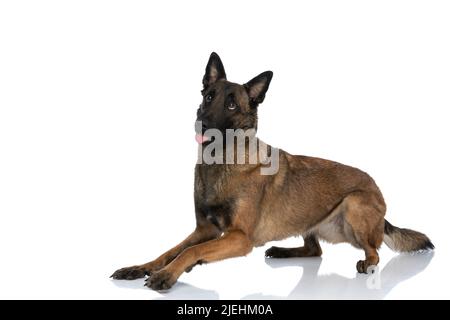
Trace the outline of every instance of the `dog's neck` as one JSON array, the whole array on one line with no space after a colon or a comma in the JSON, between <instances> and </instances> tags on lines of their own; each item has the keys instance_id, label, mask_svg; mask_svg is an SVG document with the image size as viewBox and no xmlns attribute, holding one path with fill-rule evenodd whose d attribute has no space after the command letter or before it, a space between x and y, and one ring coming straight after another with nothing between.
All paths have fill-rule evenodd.
<instances>
[{"instance_id":1,"label":"dog's neck","mask_svg":"<svg viewBox=\"0 0 450 320\"><path fill-rule=\"evenodd\" d=\"M272 147L268 145L258 138L254 137L253 139L247 139L238 144L236 141L223 141L223 143L210 144L206 145L198 145L198 164L209 165L224 165L241 167L245 166L250 169L253 167L257 167L263 164L267 163L267 159L271 157Z\"/></svg>"}]
</instances>

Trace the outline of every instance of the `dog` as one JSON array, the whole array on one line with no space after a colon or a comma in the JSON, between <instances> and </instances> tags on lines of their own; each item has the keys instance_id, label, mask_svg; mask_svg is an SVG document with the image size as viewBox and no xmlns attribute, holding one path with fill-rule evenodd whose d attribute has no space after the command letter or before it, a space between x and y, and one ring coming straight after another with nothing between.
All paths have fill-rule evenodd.
<instances>
[{"instance_id":1,"label":"dog","mask_svg":"<svg viewBox=\"0 0 450 320\"><path fill-rule=\"evenodd\" d=\"M249 147L250 134L244 142L244 163L198 163L195 168L195 186L194 195L196 228L185 240L156 259L150 262L117 270L112 274L111 278L131 280L148 276L145 285L154 290L166 290L172 287L183 272L190 272L195 265L246 255L251 252L253 247L262 246L267 242L300 235L304 238L304 245L297 248L272 247L265 252L268 258L309 257L320 257L322 252L319 240L335 243L345 242L364 251L366 258L355 263L358 273L367 273L369 267L377 265L380 260L377 251L383 242L394 251L411 252L434 249L434 245L425 234L412 230L395 227L385 219L386 205L381 192L373 179L366 173L356 168L319 158L296 155L277 149L278 172L271 174L262 174L261 169L267 166L259 152ZM228 81L223 64L219 56L213 52L210 56L203 79L202 101L197 112L197 121L201 124L196 136L199 148L209 148L213 142L221 142L228 147L230 143L219 138L212 139L207 131L213 130L222 133L232 130L257 130L258 106L263 102L273 76L271 71L264 72L242 85ZM221 159L225 156L217 146L210 154ZM256 161L251 163L247 160L256 153ZM230 158L236 160L236 154Z\"/></svg>"}]
</instances>

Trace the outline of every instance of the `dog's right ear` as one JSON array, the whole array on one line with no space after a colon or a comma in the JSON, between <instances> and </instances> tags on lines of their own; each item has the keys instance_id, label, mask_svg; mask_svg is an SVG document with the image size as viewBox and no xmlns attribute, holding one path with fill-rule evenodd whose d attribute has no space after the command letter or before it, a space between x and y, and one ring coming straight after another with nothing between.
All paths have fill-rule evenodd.
<instances>
[{"instance_id":1,"label":"dog's right ear","mask_svg":"<svg viewBox=\"0 0 450 320\"><path fill-rule=\"evenodd\" d=\"M209 59L208 63L206 67L205 74L203 78L203 83L204 89L206 88L217 81L222 79L226 79L226 75L225 72L224 67L220 58L217 53L213 52L212 52Z\"/></svg>"}]
</instances>

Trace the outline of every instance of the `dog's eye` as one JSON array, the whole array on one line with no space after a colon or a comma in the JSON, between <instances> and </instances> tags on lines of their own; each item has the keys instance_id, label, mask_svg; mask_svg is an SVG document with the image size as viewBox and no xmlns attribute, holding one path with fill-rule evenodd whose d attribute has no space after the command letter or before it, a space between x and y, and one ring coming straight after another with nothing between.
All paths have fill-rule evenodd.
<instances>
[{"instance_id":1,"label":"dog's eye","mask_svg":"<svg viewBox=\"0 0 450 320\"><path fill-rule=\"evenodd\" d=\"M205 98L205 101L208 103L212 101L212 95L208 94Z\"/></svg>"},{"instance_id":2,"label":"dog's eye","mask_svg":"<svg viewBox=\"0 0 450 320\"><path fill-rule=\"evenodd\" d=\"M232 102L228 105L228 109L231 110L235 110L237 108L237 104L233 102Z\"/></svg>"}]
</instances>

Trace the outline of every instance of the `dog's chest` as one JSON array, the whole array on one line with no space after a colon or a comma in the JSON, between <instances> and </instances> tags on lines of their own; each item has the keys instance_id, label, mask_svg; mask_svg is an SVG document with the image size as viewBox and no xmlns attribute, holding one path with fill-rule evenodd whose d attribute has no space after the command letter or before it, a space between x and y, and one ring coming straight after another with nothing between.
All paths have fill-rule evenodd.
<instances>
[{"instance_id":1,"label":"dog's chest","mask_svg":"<svg viewBox=\"0 0 450 320\"><path fill-rule=\"evenodd\" d=\"M231 224L233 213L233 208L235 200L233 195L229 188L229 177L226 172L226 171L219 167L209 166L205 168L199 168L196 172L195 199L197 209L201 217L206 219L211 223L217 226L220 230L224 230Z\"/></svg>"}]
</instances>

